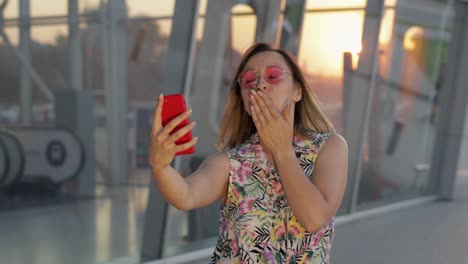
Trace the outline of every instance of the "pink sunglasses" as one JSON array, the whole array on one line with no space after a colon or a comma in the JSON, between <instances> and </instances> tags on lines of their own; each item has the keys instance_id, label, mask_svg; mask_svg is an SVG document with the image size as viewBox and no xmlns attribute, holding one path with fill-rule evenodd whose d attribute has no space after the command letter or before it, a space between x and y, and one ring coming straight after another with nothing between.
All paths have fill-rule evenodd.
<instances>
[{"instance_id":1,"label":"pink sunglasses","mask_svg":"<svg viewBox=\"0 0 468 264\"><path fill-rule=\"evenodd\" d=\"M288 72L280 66L274 65L268 65L261 73L251 69L244 70L239 76L238 81L240 87L248 89L252 89L256 88L260 80L260 74L262 74L265 81L271 84L277 84L284 79L285 73L292 75L292 73Z\"/></svg>"}]
</instances>

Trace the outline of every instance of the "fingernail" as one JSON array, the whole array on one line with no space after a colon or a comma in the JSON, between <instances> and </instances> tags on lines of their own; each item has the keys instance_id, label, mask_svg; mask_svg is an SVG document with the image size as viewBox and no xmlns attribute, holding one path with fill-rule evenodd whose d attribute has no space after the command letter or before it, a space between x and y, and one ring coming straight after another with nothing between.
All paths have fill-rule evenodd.
<instances>
[{"instance_id":1,"label":"fingernail","mask_svg":"<svg viewBox=\"0 0 468 264\"><path fill-rule=\"evenodd\" d=\"M198 139L198 137L195 137L194 140L197 141Z\"/></svg>"},{"instance_id":2,"label":"fingernail","mask_svg":"<svg viewBox=\"0 0 468 264\"><path fill-rule=\"evenodd\" d=\"M253 94L257 94L257 91L256 90L252 90L251 93Z\"/></svg>"},{"instance_id":3,"label":"fingernail","mask_svg":"<svg viewBox=\"0 0 468 264\"><path fill-rule=\"evenodd\" d=\"M163 93L160 93L159 98L160 99L164 98L163 97Z\"/></svg>"},{"instance_id":4,"label":"fingernail","mask_svg":"<svg viewBox=\"0 0 468 264\"><path fill-rule=\"evenodd\" d=\"M192 124L192 126L195 126L196 125L196 121L193 121Z\"/></svg>"},{"instance_id":5,"label":"fingernail","mask_svg":"<svg viewBox=\"0 0 468 264\"><path fill-rule=\"evenodd\" d=\"M192 113L192 109L190 108L188 111L188 113Z\"/></svg>"}]
</instances>

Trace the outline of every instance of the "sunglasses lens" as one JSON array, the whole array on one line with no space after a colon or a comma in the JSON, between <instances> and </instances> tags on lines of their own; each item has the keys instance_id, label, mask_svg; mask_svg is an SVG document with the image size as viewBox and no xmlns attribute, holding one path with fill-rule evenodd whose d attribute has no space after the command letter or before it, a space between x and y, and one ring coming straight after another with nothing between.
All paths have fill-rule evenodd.
<instances>
[{"instance_id":1,"label":"sunglasses lens","mask_svg":"<svg viewBox=\"0 0 468 264\"><path fill-rule=\"evenodd\" d=\"M239 79L240 84L242 88L254 88L257 82L257 76L255 72L256 71L248 70L241 74L241 75Z\"/></svg>"},{"instance_id":2,"label":"sunglasses lens","mask_svg":"<svg viewBox=\"0 0 468 264\"><path fill-rule=\"evenodd\" d=\"M272 84L276 84L280 82L283 78L284 76L284 72L282 68L277 66L271 66L267 68L264 73L264 78L268 83Z\"/></svg>"}]
</instances>

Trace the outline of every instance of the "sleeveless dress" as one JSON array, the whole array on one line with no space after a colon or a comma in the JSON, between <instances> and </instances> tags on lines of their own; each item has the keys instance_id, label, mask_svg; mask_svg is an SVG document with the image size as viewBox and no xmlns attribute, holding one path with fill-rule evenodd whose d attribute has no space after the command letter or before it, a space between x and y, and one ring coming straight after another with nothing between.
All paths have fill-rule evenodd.
<instances>
[{"instance_id":1,"label":"sleeveless dress","mask_svg":"<svg viewBox=\"0 0 468 264\"><path fill-rule=\"evenodd\" d=\"M211 263L318 263L328 264L330 250L334 232L333 218L327 226L315 233L307 232L297 220L288 204L282 186L280 177L259 143L258 135L254 133L252 137L238 147L226 151L229 157L230 169L227 196L225 203L221 205L221 214L218 240ZM320 149L330 133L318 133L314 140L302 140L298 137L294 137L293 146L301 167L306 175L310 178Z\"/></svg>"}]
</instances>

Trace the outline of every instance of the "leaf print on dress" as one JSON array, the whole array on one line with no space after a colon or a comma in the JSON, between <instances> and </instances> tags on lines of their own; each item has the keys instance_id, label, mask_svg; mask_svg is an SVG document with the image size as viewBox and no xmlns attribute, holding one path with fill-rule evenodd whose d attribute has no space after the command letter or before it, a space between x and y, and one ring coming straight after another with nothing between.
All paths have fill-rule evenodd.
<instances>
[{"instance_id":1,"label":"leaf print on dress","mask_svg":"<svg viewBox=\"0 0 468 264\"><path fill-rule=\"evenodd\" d=\"M220 238L211 263L297 263L328 264L333 232L333 221L316 233L310 233L300 224L290 208L281 183L281 179L264 151L259 145L258 137L255 133L250 139L236 148L228 151L230 162L230 177L226 204L221 207ZM300 165L306 175L311 176L320 148L329 134L318 134L314 140L302 140L296 136L292 143Z\"/></svg>"}]
</instances>

